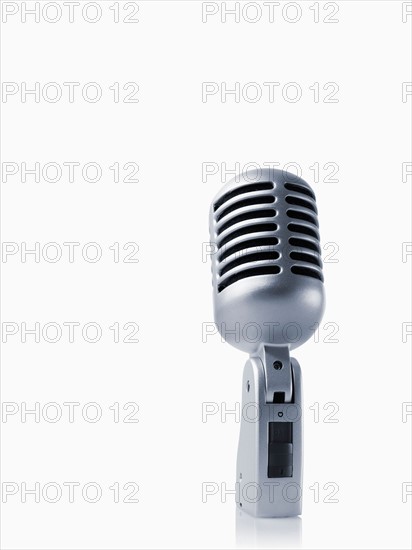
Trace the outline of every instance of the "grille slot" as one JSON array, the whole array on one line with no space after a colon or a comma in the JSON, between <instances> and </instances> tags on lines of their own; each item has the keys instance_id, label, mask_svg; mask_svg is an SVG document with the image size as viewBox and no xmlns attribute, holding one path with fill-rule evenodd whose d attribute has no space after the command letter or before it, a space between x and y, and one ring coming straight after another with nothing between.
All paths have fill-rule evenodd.
<instances>
[{"instance_id":1,"label":"grille slot","mask_svg":"<svg viewBox=\"0 0 412 550\"><path fill-rule=\"evenodd\" d=\"M317 211L316 206L306 199L289 195L285 199L287 203L295 206L299 206L310 209L311 210L317 215Z\"/></svg>"},{"instance_id":2,"label":"grille slot","mask_svg":"<svg viewBox=\"0 0 412 550\"><path fill-rule=\"evenodd\" d=\"M315 278L323 282L323 277L321 273L313 268L306 266L299 266L295 265L291 267L291 269L292 273L300 275L308 276L314 278Z\"/></svg>"},{"instance_id":3,"label":"grille slot","mask_svg":"<svg viewBox=\"0 0 412 550\"><path fill-rule=\"evenodd\" d=\"M240 251L245 251L251 248L261 248L269 246L273 247L279 243L278 238L274 237L260 237L262 238L250 239L242 242L232 246L221 252L218 258L218 262L223 262L227 258L233 254Z\"/></svg>"},{"instance_id":4,"label":"grille slot","mask_svg":"<svg viewBox=\"0 0 412 550\"><path fill-rule=\"evenodd\" d=\"M320 249L318 244L314 242L310 241L306 239L300 238L291 237L290 239L289 237L289 244L296 247L301 248L306 248L316 252L320 255Z\"/></svg>"},{"instance_id":5,"label":"grille slot","mask_svg":"<svg viewBox=\"0 0 412 550\"><path fill-rule=\"evenodd\" d=\"M263 260L273 261L279 258L280 254L276 251L265 251L263 252L257 252L246 254L244 254L237 258L223 265L219 271L219 275L222 276L229 271L234 268L240 265L257 261L265 261Z\"/></svg>"},{"instance_id":6,"label":"grille slot","mask_svg":"<svg viewBox=\"0 0 412 550\"><path fill-rule=\"evenodd\" d=\"M245 207L255 205L265 204L269 204L275 202L275 197L270 195L263 195L241 200L224 209L221 213L216 216L216 221L218 222L227 215L236 210Z\"/></svg>"},{"instance_id":7,"label":"grille slot","mask_svg":"<svg viewBox=\"0 0 412 550\"><path fill-rule=\"evenodd\" d=\"M315 217L308 213L296 210L289 209L287 212L288 217L295 219L303 220L307 222L311 223L316 226L318 226L318 223Z\"/></svg>"},{"instance_id":8,"label":"grille slot","mask_svg":"<svg viewBox=\"0 0 412 550\"><path fill-rule=\"evenodd\" d=\"M222 239L218 244L219 248L223 247L227 243L236 238L251 233L263 232L276 231L278 227L276 223L262 223L260 224L255 224L246 226L234 231Z\"/></svg>"},{"instance_id":9,"label":"grille slot","mask_svg":"<svg viewBox=\"0 0 412 550\"><path fill-rule=\"evenodd\" d=\"M217 230L217 235L219 235L232 226L243 221L255 219L260 218L267 218L276 216L276 211L273 209L262 209L260 210L255 210L243 213L236 216L221 225Z\"/></svg>"},{"instance_id":10,"label":"grille slot","mask_svg":"<svg viewBox=\"0 0 412 550\"><path fill-rule=\"evenodd\" d=\"M232 190L228 192L218 199L214 205L214 211L215 211L226 202L231 199L235 197L246 193L258 191L271 190L275 187L272 182L258 182L260 183L255 183L241 186Z\"/></svg>"},{"instance_id":11,"label":"grille slot","mask_svg":"<svg viewBox=\"0 0 412 550\"><path fill-rule=\"evenodd\" d=\"M290 182L284 184L284 186L287 190L296 192L307 195L308 196L314 200L316 200L315 193L314 195L313 191L307 188L302 185L294 183L288 183Z\"/></svg>"},{"instance_id":12,"label":"grille slot","mask_svg":"<svg viewBox=\"0 0 412 550\"><path fill-rule=\"evenodd\" d=\"M290 254L290 258L294 260L310 263L314 264L320 268L322 267L321 261L316 256L306 253L302 252L292 251Z\"/></svg>"},{"instance_id":13,"label":"grille slot","mask_svg":"<svg viewBox=\"0 0 412 550\"><path fill-rule=\"evenodd\" d=\"M289 231L293 233L302 233L306 235L308 235L318 240L319 238L317 232L313 229L304 225L295 223L289 223L288 226Z\"/></svg>"},{"instance_id":14,"label":"grille slot","mask_svg":"<svg viewBox=\"0 0 412 550\"><path fill-rule=\"evenodd\" d=\"M218 285L218 292L220 292L232 284L240 280L251 277L259 275L271 275L280 273L281 269L277 264L272 266L262 266L252 267L244 270L226 278L223 282Z\"/></svg>"}]
</instances>

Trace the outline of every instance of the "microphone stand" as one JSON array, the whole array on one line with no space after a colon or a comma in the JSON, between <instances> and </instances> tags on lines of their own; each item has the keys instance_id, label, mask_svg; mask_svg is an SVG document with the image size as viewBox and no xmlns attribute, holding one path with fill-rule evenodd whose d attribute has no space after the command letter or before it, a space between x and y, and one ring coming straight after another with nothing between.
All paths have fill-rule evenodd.
<instances>
[{"instance_id":1,"label":"microphone stand","mask_svg":"<svg viewBox=\"0 0 412 550\"><path fill-rule=\"evenodd\" d=\"M298 362L289 356L289 348L285 346L261 345L257 354L249 358L244 367L242 398L242 414L237 461L237 481L239 489L236 503L241 509L256 517L287 517L302 514L302 399L301 370Z\"/></svg>"}]
</instances>

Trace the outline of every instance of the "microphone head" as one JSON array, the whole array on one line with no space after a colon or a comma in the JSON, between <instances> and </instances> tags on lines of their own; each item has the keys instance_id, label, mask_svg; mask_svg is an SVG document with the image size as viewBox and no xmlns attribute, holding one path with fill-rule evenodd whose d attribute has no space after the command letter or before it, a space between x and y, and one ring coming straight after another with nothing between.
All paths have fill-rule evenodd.
<instances>
[{"instance_id":1,"label":"microphone head","mask_svg":"<svg viewBox=\"0 0 412 550\"><path fill-rule=\"evenodd\" d=\"M268 168L257 171L249 171L234 178L223 187L212 202L210 214L210 241L217 244L212 259L212 267L215 321L219 331L226 341L236 347L252 354L256 353L261 344L286 345L291 349L298 347L311 337L322 317L324 309L324 291L318 218L315 195L308 183L295 175L284 171Z\"/></svg>"}]
</instances>

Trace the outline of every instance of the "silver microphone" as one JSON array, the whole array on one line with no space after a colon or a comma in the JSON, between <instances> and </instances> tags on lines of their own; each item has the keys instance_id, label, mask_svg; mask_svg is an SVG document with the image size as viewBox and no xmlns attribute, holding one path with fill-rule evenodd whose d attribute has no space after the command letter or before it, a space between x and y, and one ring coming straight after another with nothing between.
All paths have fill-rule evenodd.
<instances>
[{"instance_id":1,"label":"silver microphone","mask_svg":"<svg viewBox=\"0 0 412 550\"><path fill-rule=\"evenodd\" d=\"M250 354L243 373L242 416L237 460L238 504L242 509L257 517L276 517L295 516L301 513L302 491L302 410L301 373L299 363L289 356L289 352L310 338L322 317L324 309L324 291L317 206L314 192L304 180L290 173L268 168L239 175L226 184L212 202L210 214L210 239L216 245L212 259L213 293L215 320L218 330L228 343Z\"/></svg>"}]
</instances>

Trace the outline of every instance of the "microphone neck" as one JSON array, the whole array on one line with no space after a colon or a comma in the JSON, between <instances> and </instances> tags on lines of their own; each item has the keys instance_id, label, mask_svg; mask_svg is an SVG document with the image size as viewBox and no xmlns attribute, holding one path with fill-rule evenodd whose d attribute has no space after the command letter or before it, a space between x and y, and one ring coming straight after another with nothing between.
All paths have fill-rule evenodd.
<instances>
[{"instance_id":1,"label":"microphone neck","mask_svg":"<svg viewBox=\"0 0 412 550\"><path fill-rule=\"evenodd\" d=\"M262 344L258 351L258 357L262 362L265 375L265 390L266 394L265 399L266 403L293 403L293 375L289 350L289 346L280 346L268 344Z\"/></svg>"}]
</instances>

